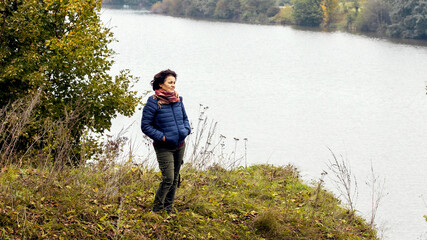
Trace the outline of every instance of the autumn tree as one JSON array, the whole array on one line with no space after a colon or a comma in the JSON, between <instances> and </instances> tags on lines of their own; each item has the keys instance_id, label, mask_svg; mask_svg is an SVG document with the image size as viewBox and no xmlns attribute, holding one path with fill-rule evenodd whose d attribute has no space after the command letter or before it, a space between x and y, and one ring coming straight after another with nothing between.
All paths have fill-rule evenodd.
<instances>
[{"instance_id":1,"label":"autumn tree","mask_svg":"<svg viewBox=\"0 0 427 240\"><path fill-rule=\"evenodd\" d=\"M29 141L39 135L47 120L52 121L64 119L73 111L77 120L69 129L74 150L78 151L81 137L84 131L88 129L98 133L110 128L112 119L119 114L131 116L140 100L135 92L130 90L135 80L126 70L119 75L114 77L108 73L113 63L112 57L114 53L108 46L113 40L113 33L103 25L100 19L101 1L93 0L78 1L64 0L35 0L31 1L13 0L2 0L0 4L0 108L22 97L41 91L40 102L35 109L35 116L31 127L22 137L20 144L22 148L28 147ZM50 144L42 141L40 148Z\"/></svg>"},{"instance_id":2,"label":"autumn tree","mask_svg":"<svg viewBox=\"0 0 427 240\"><path fill-rule=\"evenodd\" d=\"M325 27L327 27L331 26L336 19L336 17L339 7L339 0L322 0L321 5L321 6L323 13L323 23Z\"/></svg>"}]
</instances>

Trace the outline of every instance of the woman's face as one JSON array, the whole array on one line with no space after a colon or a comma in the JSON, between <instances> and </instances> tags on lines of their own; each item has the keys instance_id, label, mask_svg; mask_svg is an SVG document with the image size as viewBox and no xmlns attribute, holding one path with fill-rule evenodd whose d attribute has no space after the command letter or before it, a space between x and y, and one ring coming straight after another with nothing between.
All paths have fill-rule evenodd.
<instances>
[{"instance_id":1,"label":"woman's face","mask_svg":"<svg viewBox=\"0 0 427 240\"><path fill-rule=\"evenodd\" d=\"M170 75L168 76L167 76L163 84L159 84L160 87L168 92L174 92L175 90L175 84L176 80L174 76Z\"/></svg>"}]
</instances>

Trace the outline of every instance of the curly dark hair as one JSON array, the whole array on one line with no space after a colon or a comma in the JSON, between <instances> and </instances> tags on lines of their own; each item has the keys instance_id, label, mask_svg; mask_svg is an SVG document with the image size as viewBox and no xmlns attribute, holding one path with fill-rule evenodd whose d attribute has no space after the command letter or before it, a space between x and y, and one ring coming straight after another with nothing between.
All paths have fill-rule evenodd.
<instances>
[{"instance_id":1,"label":"curly dark hair","mask_svg":"<svg viewBox=\"0 0 427 240\"><path fill-rule=\"evenodd\" d=\"M168 76L172 76L176 78L175 79L177 78L177 74L173 71L169 69L168 69L160 72L155 75L153 81L152 79L151 84L153 88L153 90L161 89L160 84L163 84L165 80Z\"/></svg>"}]
</instances>

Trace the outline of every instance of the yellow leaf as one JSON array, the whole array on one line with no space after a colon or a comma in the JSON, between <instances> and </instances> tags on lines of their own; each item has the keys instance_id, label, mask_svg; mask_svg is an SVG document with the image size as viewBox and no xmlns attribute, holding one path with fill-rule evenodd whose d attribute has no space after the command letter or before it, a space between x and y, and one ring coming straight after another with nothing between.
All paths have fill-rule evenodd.
<instances>
[{"instance_id":1,"label":"yellow leaf","mask_svg":"<svg viewBox=\"0 0 427 240\"><path fill-rule=\"evenodd\" d=\"M98 220L103 221L104 221L107 216L107 214L106 214Z\"/></svg>"},{"instance_id":2,"label":"yellow leaf","mask_svg":"<svg viewBox=\"0 0 427 240\"><path fill-rule=\"evenodd\" d=\"M103 230L103 227L99 224L96 225L98 226L100 230Z\"/></svg>"}]
</instances>

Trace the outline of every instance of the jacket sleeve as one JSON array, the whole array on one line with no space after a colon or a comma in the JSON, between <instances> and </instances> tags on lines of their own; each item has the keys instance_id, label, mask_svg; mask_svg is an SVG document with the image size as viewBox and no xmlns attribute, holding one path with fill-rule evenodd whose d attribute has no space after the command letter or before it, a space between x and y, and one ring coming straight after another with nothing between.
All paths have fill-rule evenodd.
<instances>
[{"instance_id":1,"label":"jacket sleeve","mask_svg":"<svg viewBox=\"0 0 427 240\"><path fill-rule=\"evenodd\" d=\"M142 132L152 139L157 142L162 141L163 136L164 136L163 132L160 131L154 128L153 124L155 119L157 109L157 105L155 101L152 97L149 97L146 104L143 109L143 111L141 123L141 128Z\"/></svg>"},{"instance_id":2,"label":"jacket sleeve","mask_svg":"<svg viewBox=\"0 0 427 240\"><path fill-rule=\"evenodd\" d=\"M187 116L185 108L183 103L183 99L184 98L180 97L181 98L181 102L183 117L184 125L185 127L188 131L188 136L191 132L191 127L189 123L188 116Z\"/></svg>"}]
</instances>

